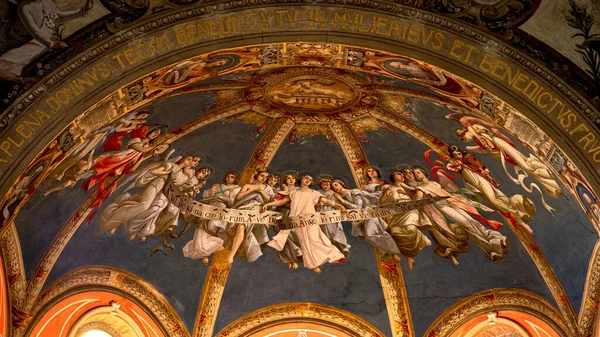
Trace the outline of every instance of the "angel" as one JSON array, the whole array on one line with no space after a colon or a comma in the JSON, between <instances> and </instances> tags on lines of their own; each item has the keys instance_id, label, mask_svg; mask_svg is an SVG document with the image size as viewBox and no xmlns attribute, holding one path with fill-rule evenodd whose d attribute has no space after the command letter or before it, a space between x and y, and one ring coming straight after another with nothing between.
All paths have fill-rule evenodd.
<instances>
[{"instance_id":1,"label":"angel","mask_svg":"<svg viewBox=\"0 0 600 337\"><path fill-rule=\"evenodd\" d=\"M432 226L428 229L435 244L434 249L434 253L440 257L450 259L454 266L458 266L457 256L468 251L468 246L466 243L467 236L457 236L447 223L443 215L432 205L427 205L422 208L423 216L426 217ZM413 201L423 197L422 195L417 195L417 188L420 184L416 179L414 170L409 167L400 169L404 178L404 182L399 184L410 197Z\"/></svg>"},{"instance_id":2,"label":"angel","mask_svg":"<svg viewBox=\"0 0 600 337\"><path fill-rule=\"evenodd\" d=\"M285 195L287 195L292 191L298 188L296 185L297 185L298 176L298 172L294 170L290 170L283 173L283 181L281 184L279 188L279 193Z\"/></svg>"},{"instance_id":3,"label":"angel","mask_svg":"<svg viewBox=\"0 0 600 337\"><path fill-rule=\"evenodd\" d=\"M472 216L476 217L480 221L493 228L498 228L501 224L491 220L488 220L480 216L475 209L454 198L438 201L432 205L442 216L453 223L450 227L455 235L459 240L463 241L464 245L468 245L467 241L470 239L480 248L485 252L487 258L492 261L501 261L508 252L509 246L508 239L498 231L487 229L479 222L475 220ZM440 184L429 180L427 172L423 169L418 167L413 170L415 177L419 184L416 188L416 198L421 199L431 196L442 196L451 197L450 193L443 189ZM453 265L458 266L458 262L455 255L449 255Z\"/></svg>"},{"instance_id":4,"label":"angel","mask_svg":"<svg viewBox=\"0 0 600 337\"><path fill-rule=\"evenodd\" d=\"M336 246L341 253L347 258L349 254L350 245L348 243L341 222L325 224L320 225L321 229L334 246ZM318 176L317 184L322 189L319 191L324 197L333 202L336 202L335 193L332 189L333 176L325 174ZM335 207L320 202L317 206L317 211L322 212L333 211Z\"/></svg>"},{"instance_id":5,"label":"angel","mask_svg":"<svg viewBox=\"0 0 600 337\"><path fill-rule=\"evenodd\" d=\"M169 146L169 144L155 145L154 141L162 132L162 126L155 126L149 130L149 132L145 138L134 138L129 141L126 148L119 151L104 153L94 160L93 168L94 173L81 187L87 191L97 184L102 184L108 177L128 174L134 171L140 164L144 154L152 151L157 152L166 150Z\"/></svg>"},{"instance_id":6,"label":"angel","mask_svg":"<svg viewBox=\"0 0 600 337\"><path fill-rule=\"evenodd\" d=\"M319 226L305 226L289 230L282 230L267 244L281 252L290 233L294 231L299 241L303 264L306 268L313 269L315 273L320 274L321 272L320 266L327 262L334 263L346 258L323 232ZM289 195L282 199L270 202L261 207L262 213L272 206L279 206L289 202L290 204L290 211L289 216L295 216L316 213L315 206L318 203L323 203L328 205L345 211L344 207L328 199L318 192L310 188L313 183L313 178L309 175L305 175L300 178L301 186L295 190L291 191Z\"/></svg>"},{"instance_id":7,"label":"angel","mask_svg":"<svg viewBox=\"0 0 600 337\"><path fill-rule=\"evenodd\" d=\"M402 254L407 260L409 271L412 272L415 258L424 247L432 245L430 239L421 231L431 229L432 225L428 217L420 210L415 209L404 213L397 214L392 216L388 224L388 231L394 240L398 248ZM405 178L403 172L398 169L390 174L391 184L386 184L383 188L383 192L380 198L380 204L396 203L400 203L414 200L411 196L410 187L405 184Z\"/></svg>"},{"instance_id":8,"label":"angel","mask_svg":"<svg viewBox=\"0 0 600 337\"><path fill-rule=\"evenodd\" d=\"M212 173L212 168L206 167L200 169L194 173L193 167L199 163L198 156L184 156L183 158L176 162L180 166L181 170L171 174L171 182L183 191L183 194L194 198L206 184L206 180ZM172 231L177 227L180 214L180 209L169 201L167 205L161 212L155 222L155 229L152 236L158 236L168 231ZM189 184L193 185L190 188L184 188ZM191 157L191 161L187 163L188 157ZM192 171L192 177L190 179L189 172ZM185 163L180 163L180 161L185 161Z\"/></svg>"},{"instance_id":9,"label":"angel","mask_svg":"<svg viewBox=\"0 0 600 337\"><path fill-rule=\"evenodd\" d=\"M94 151L91 151L86 159L80 159L72 166L64 172L62 179L64 182L60 184L45 191L43 195L46 196L54 192L56 192L65 188L75 186L78 181L87 179L91 177L94 173L92 169Z\"/></svg>"},{"instance_id":10,"label":"angel","mask_svg":"<svg viewBox=\"0 0 600 337\"><path fill-rule=\"evenodd\" d=\"M584 202L587 207L585 208L588 216L592 221L593 225L600 226L600 206L595 202L592 199L588 194L584 192L582 196L582 198Z\"/></svg>"},{"instance_id":11,"label":"angel","mask_svg":"<svg viewBox=\"0 0 600 337\"><path fill-rule=\"evenodd\" d=\"M173 173L176 177L182 168L192 163L192 156L170 158L174 150L170 150L163 159L148 164L134 175L129 177L122 185L126 185L130 181L135 181L128 188L101 212L99 223L101 231L113 234L119 226L123 226L131 241L138 235L142 242L155 232L156 225L155 223L160 213L169 203L162 191L165 184ZM141 191L133 196L126 192L133 187L142 187Z\"/></svg>"},{"instance_id":12,"label":"angel","mask_svg":"<svg viewBox=\"0 0 600 337\"><path fill-rule=\"evenodd\" d=\"M268 178L267 179L267 185L271 187L274 191L276 193L278 193L280 191L280 187L279 186L281 182L279 175L275 174L270 174Z\"/></svg>"},{"instance_id":13,"label":"angel","mask_svg":"<svg viewBox=\"0 0 600 337\"><path fill-rule=\"evenodd\" d=\"M194 198L199 193L202 188L206 186L207 180L211 177L214 170L211 166L205 166L195 171L193 177L183 184L183 188L184 194Z\"/></svg>"},{"instance_id":14,"label":"angel","mask_svg":"<svg viewBox=\"0 0 600 337\"><path fill-rule=\"evenodd\" d=\"M4 222L5 221L10 218L12 214L18 212L10 207L14 204L17 204L16 208L20 208L19 203L32 193L34 189L34 185L38 179L43 173L47 167L47 162L42 162L28 172L15 187L10 195L10 199L3 205L2 214Z\"/></svg>"},{"instance_id":15,"label":"angel","mask_svg":"<svg viewBox=\"0 0 600 337\"><path fill-rule=\"evenodd\" d=\"M373 193L380 195L382 191L383 186L387 184L386 180L382 180L383 175L380 169L373 167L368 167L366 171L365 177L367 182L363 189L368 192Z\"/></svg>"},{"instance_id":16,"label":"angel","mask_svg":"<svg viewBox=\"0 0 600 337\"><path fill-rule=\"evenodd\" d=\"M220 220L212 220L196 218L196 222L193 240L189 241L183 248L183 256L193 259L201 259L206 266L208 263L208 257L215 252L223 249L223 240L218 236L226 230L227 222ZM202 203L219 208L228 208L232 207L235 199L241 188L238 184L240 174L234 170L225 174L220 184L215 184L203 193Z\"/></svg>"},{"instance_id":17,"label":"angel","mask_svg":"<svg viewBox=\"0 0 600 337\"><path fill-rule=\"evenodd\" d=\"M122 119L118 128L104 143L103 148L104 152L119 151L122 146L122 138L128 134L131 138L144 138L147 134L149 130L149 126L145 125L144 124L150 115L150 111L144 110L134 114L133 117Z\"/></svg>"},{"instance_id":18,"label":"angel","mask_svg":"<svg viewBox=\"0 0 600 337\"><path fill-rule=\"evenodd\" d=\"M298 265L301 261L302 255L298 239L295 233L291 232L287 239L283 249L277 252L277 261L281 264L287 264L289 269L298 269ZM297 181L298 172L294 170L291 170L284 172L283 176L286 182L281 184L279 176L272 174L271 173L267 179L267 185L273 188L275 195L275 199L279 200L284 198L289 195L290 192L298 188L296 185ZM281 212L285 218L288 216L290 211L290 203L285 204L277 207L271 207L273 210ZM279 227L275 224L274 229L277 234L280 230Z\"/></svg>"},{"instance_id":19,"label":"angel","mask_svg":"<svg viewBox=\"0 0 600 337\"><path fill-rule=\"evenodd\" d=\"M448 147L450 157L445 167L450 171L460 173L467 188L479 196L511 222L513 225L523 227L530 234L534 234L531 228L527 223L535 215L536 211L535 206L531 200L519 194L514 195L509 198L503 192L498 189L499 184L496 180L492 178L486 166L477 160L473 154L464 153L458 146L452 145Z\"/></svg>"},{"instance_id":20,"label":"angel","mask_svg":"<svg viewBox=\"0 0 600 337\"><path fill-rule=\"evenodd\" d=\"M233 259L236 254L241 257L246 258L250 263L259 258L262 254L261 246L265 245L269 240L265 225L261 224L228 223L226 230L226 237L225 246L229 251L228 262L233 264ZM253 177L254 183L245 184L237 194L232 208L244 210L255 210L260 211L261 206L274 199L275 194L272 188L265 183L269 174L265 168L259 168Z\"/></svg>"},{"instance_id":21,"label":"angel","mask_svg":"<svg viewBox=\"0 0 600 337\"><path fill-rule=\"evenodd\" d=\"M401 261L398 255L400 252L392 237L387 231L387 224L382 218L374 218L365 220L353 221L352 226L352 235L356 236L363 240L369 241L378 251L381 256L391 255L395 261ZM332 180L332 187L335 192L334 196L346 209L360 209L379 205L379 195L356 189L349 189L342 180Z\"/></svg>"},{"instance_id":22,"label":"angel","mask_svg":"<svg viewBox=\"0 0 600 337\"><path fill-rule=\"evenodd\" d=\"M81 144L64 160L51 172L50 178L57 181L61 181L69 170L72 175L73 167L78 167L74 170L79 170L82 166L82 160L89 157L99 144L104 143L108 136L112 134L126 133L131 131L140 123L146 119L150 112L146 111L135 113L131 113L118 120L91 133L91 132L84 130L85 141ZM149 129L142 135L138 134L139 137L132 137L132 140L137 138L142 139L147 138ZM119 151L121 146L119 142L119 148L115 150L116 146L110 146L112 151L108 151L108 155Z\"/></svg>"},{"instance_id":23,"label":"angel","mask_svg":"<svg viewBox=\"0 0 600 337\"><path fill-rule=\"evenodd\" d=\"M475 146L467 146L467 150L482 153L488 154L501 161L505 172L510 179L516 184L521 186L530 194L535 188L540 193L544 207L549 211L554 210L545 201L540 189L537 184L533 183L527 185L523 180L529 175L540 183L545 192L550 196L557 199L562 193L561 187L549 168L539 159L531 154L527 157L516 148L515 144L492 123L486 121L476 117L456 113L445 116L446 118L454 120L465 126L455 132L460 139L466 142L474 141L477 145ZM511 175L506 166L506 162L515 166L516 178Z\"/></svg>"}]
</instances>

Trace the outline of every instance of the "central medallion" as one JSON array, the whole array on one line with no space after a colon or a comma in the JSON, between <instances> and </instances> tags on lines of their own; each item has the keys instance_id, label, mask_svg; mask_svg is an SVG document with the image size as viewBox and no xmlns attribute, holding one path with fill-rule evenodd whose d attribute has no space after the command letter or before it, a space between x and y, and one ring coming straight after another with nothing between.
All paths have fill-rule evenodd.
<instances>
[{"instance_id":1,"label":"central medallion","mask_svg":"<svg viewBox=\"0 0 600 337\"><path fill-rule=\"evenodd\" d=\"M268 80L263 87L262 97L271 104L291 112L320 113L332 113L342 111L358 103L361 97L361 91L356 85L356 80L351 76L345 76L329 69L307 68L302 69L290 68L280 72L275 76L267 76Z\"/></svg>"}]
</instances>

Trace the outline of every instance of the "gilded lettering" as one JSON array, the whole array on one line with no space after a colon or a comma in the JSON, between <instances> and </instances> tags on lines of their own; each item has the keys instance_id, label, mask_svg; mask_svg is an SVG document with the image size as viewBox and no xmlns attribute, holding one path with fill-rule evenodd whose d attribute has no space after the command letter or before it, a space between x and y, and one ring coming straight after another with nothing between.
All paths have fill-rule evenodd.
<instances>
[{"instance_id":1,"label":"gilded lettering","mask_svg":"<svg viewBox=\"0 0 600 337\"><path fill-rule=\"evenodd\" d=\"M578 143L586 143L582 145L582 147L585 151L589 145L596 140L596 139L595 135L591 132L589 132L582 137L578 140Z\"/></svg>"},{"instance_id":2,"label":"gilded lettering","mask_svg":"<svg viewBox=\"0 0 600 337\"><path fill-rule=\"evenodd\" d=\"M28 139L33 133L34 132L30 129L24 127L26 126L23 124L19 124L15 129L18 134L24 139Z\"/></svg>"},{"instance_id":3,"label":"gilded lettering","mask_svg":"<svg viewBox=\"0 0 600 337\"><path fill-rule=\"evenodd\" d=\"M580 124L568 133L571 135L572 135L577 132L581 131L586 132L590 131L590 130L586 124L582 123L580 123Z\"/></svg>"},{"instance_id":4,"label":"gilded lettering","mask_svg":"<svg viewBox=\"0 0 600 337\"><path fill-rule=\"evenodd\" d=\"M521 92L524 90L524 87L520 87L519 85L528 81L529 79L530 78L522 73L519 73L516 80L515 81L512 86L514 88Z\"/></svg>"},{"instance_id":5,"label":"gilded lettering","mask_svg":"<svg viewBox=\"0 0 600 337\"><path fill-rule=\"evenodd\" d=\"M2 144L0 144L0 150L7 154L10 157L12 157L12 153L9 151L11 147L11 143L5 140L5 141L2 142Z\"/></svg>"},{"instance_id":6,"label":"gilded lettering","mask_svg":"<svg viewBox=\"0 0 600 337\"><path fill-rule=\"evenodd\" d=\"M460 53L456 52L466 45L460 40L458 39L454 40L454 41L450 50L450 55L458 60L459 60L462 58L462 54L458 54Z\"/></svg>"},{"instance_id":7,"label":"gilded lettering","mask_svg":"<svg viewBox=\"0 0 600 337\"><path fill-rule=\"evenodd\" d=\"M122 59L123 56L120 52L119 54L113 55L113 57L112 58L118 61L118 62L121 67L121 68L125 68L125 65Z\"/></svg>"},{"instance_id":8,"label":"gilded lettering","mask_svg":"<svg viewBox=\"0 0 600 337\"><path fill-rule=\"evenodd\" d=\"M538 96L537 103L538 107L542 108L544 109L548 107L548 101L551 100L552 100L553 96L549 93L548 92L544 92ZM545 100L543 104L542 102L543 98L545 98L546 97L550 97L549 100Z\"/></svg>"},{"instance_id":9,"label":"gilded lettering","mask_svg":"<svg viewBox=\"0 0 600 337\"><path fill-rule=\"evenodd\" d=\"M434 35L434 40L431 45L432 48L436 50L438 50L442 48L443 46L443 41L444 37L443 33L439 32L436 32Z\"/></svg>"}]
</instances>

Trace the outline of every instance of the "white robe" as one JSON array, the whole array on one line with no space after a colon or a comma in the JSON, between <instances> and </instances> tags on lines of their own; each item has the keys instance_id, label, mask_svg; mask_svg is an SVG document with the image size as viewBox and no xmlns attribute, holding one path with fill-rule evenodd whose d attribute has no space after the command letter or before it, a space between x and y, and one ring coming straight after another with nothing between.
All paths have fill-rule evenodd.
<instances>
[{"instance_id":1,"label":"white robe","mask_svg":"<svg viewBox=\"0 0 600 337\"><path fill-rule=\"evenodd\" d=\"M161 211L167 206L168 202L162 191L168 175L156 175L149 172L136 182L136 186L144 188L139 193L133 196L128 193L125 193L116 198L115 202L108 205L102 212L99 220L101 231L108 231L119 226L124 225L125 232L130 235L135 234L142 236L148 236L155 232L155 222ZM176 164L169 162L165 162L162 167L165 170L171 169L176 172L180 169Z\"/></svg>"},{"instance_id":2,"label":"white robe","mask_svg":"<svg viewBox=\"0 0 600 337\"><path fill-rule=\"evenodd\" d=\"M306 268L314 269L325 263L337 261L345 257L321 230L319 226L306 226L294 229L298 239L302 253L303 263ZM310 190L297 189L289 193L291 202L290 209L290 216L299 216L297 215L316 213L315 206L323 195L315 190ZM281 230L268 245L279 251L283 249L291 230Z\"/></svg>"},{"instance_id":3,"label":"white robe","mask_svg":"<svg viewBox=\"0 0 600 337\"><path fill-rule=\"evenodd\" d=\"M183 248L183 256L193 259L198 259L210 256L215 252L223 249L224 242L218 235L222 233L226 228L227 222L220 220L215 220L199 219L195 229L193 240L189 241ZM219 184L219 188L213 195L209 195L209 191L205 191L204 195L209 201L201 201L202 203L221 208L226 208L231 206L235 197L240 190L240 186L236 185L228 188L225 184Z\"/></svg>"}]
</instances>

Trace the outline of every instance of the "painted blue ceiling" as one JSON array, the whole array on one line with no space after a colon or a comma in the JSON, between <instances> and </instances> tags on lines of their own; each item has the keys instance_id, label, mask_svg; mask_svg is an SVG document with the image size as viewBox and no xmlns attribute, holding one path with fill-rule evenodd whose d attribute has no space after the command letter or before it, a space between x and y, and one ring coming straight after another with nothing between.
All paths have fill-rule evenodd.
<instances>
[{"instance_id":1,"label":"painted blue ceiling","mask_svg":"<svg viewBox=\"0 0 600 337\"><path fill-rule=\"evenodd\" d=\"M387 335L391 333L372 247L350 236L350 224L344 224L352 248L348 261L341 265L326 265L321 276L304 269L292 271L277 263L275 254L271 250L253 264L238 259L233 265L216 323L216 332L244 314L271 304L294 301L308 301L326 304L351 312L372 323ZM414 271L408 274L403 258L402 264L416 332L420 336L442 312L459 300L474 293L491 288L514 287L532 291L555 303L535 265L512 231L506 225L500 230L511 242L510 254L501 262L489 262L473 243L469 252L459 256L460 266L456 268L427 248L417 256ZM193 327L198 304L207 269L201 262L183 257L181 247L194 236L192 231L175 241L176 251L172 256L150 255L150 249L159 244L159 238L153 238L144 243L129 241L121 230L113 236L98 231L97 216L89 225L83 224L69 242L47 280L46 286L76 268L88 265L108 265L130 271L148 281L167 298L185 322L190 331ZM596 239L595 232L585 215L573 199L552 199L548 202L557 209L553 216L541 207L530 224L535 232L534 237L544 252L575 307L579 308L589 259ZM26 273L29 278L61 227L87 195L80 187L65 189L45 199L41 194L50 187L46 184L36 191L15 220L21 241ZM231 169L242 170L260 139L251 134L256 126L239 122L219 121L190 133L174 143L175 155L199 153L205 157L205 162L216 169L207 186L219 182L225 172ZM302 137L293 145L285 141L270 165L271 171L279 173L291 169L316 175L327 173L351 182L352 178L347 162L339 146L328 143L324 136ZM367 132L368 141L361 143L371 164L382 169L386 176L397 164L424 165L423 154L429 147L401 132L396 134L386 129ZM192 93L164 99L153 104L150 123L168 124L171 129L204 113L216 100L208 93ZM447 143L465 145L453 134L458 125L444 118L449 110L427 102L417 102L411 109L419 124ZM509 180L496 159L480 154L479 159L489 167L492 175L500 181L502 191L509 195L525 192ZM528 195L537 205L541 205L538 195ZM485 215L491 219L502 220L498 214ZM104 203L109 203L120 193L116 193ZM530 152L519 144L519 149L525 153Z\"/></svg>"}]
</instances>

